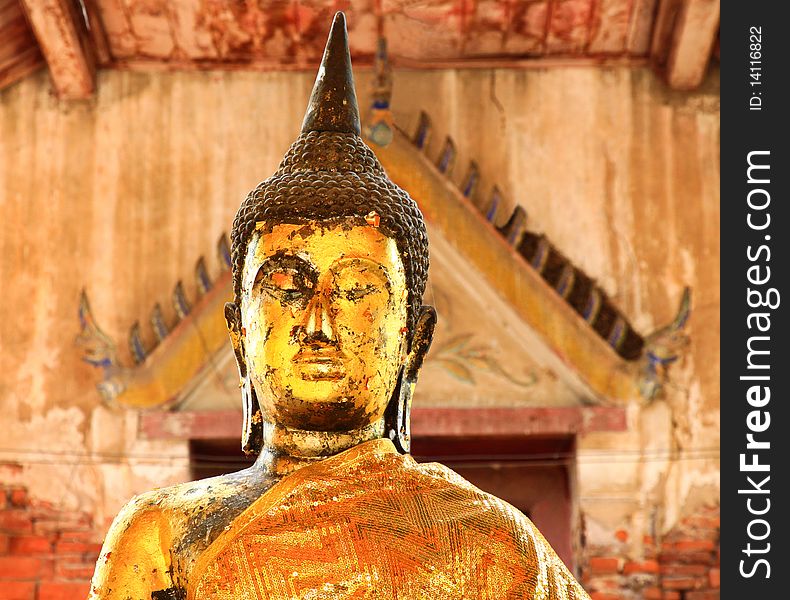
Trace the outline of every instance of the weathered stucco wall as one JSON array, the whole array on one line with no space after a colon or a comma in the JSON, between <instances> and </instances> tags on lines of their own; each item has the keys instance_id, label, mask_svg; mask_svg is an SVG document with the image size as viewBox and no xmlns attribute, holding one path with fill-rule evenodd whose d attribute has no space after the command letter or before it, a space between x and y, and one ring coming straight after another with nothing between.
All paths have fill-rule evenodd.
<instances>
[{"instance_id":1,"label":"weathered stucco wall","mask_svg":"<svg viewBox=\"0 0 790 600\"><path fill-rule=\"evenodd\" d=\"M45 73L27 79L0 93L0 201L3 223L0 275L4 290L0 311L0 432L0 482L26 484L32 497L94 513L100 529L130 494L184 477L188 470L185 446L137 441L134 415L103 406L93 386L98 376L74 348L80 288L87 287L96 318L111 337L123 341L134 320L144 321L157 300L172 319L169 296L175 282L182 278L192 294L194 260L205 254L212 274L218 270L214 247L246 191L271 173L298 131L313 75L293 73L102 73L100 77L97 96L89 102L65 104L53 99ZM470 158L481 166L483 202L494 183L529 212L530 228L545 233L568 257L599 281L640 332L647 333L672 319L683 284L692 286L694 308L689 327L692 342L683 360L675 366L667 399L629 408L629 433L590 435L580 441L579 489L589 543L604 546L618 527L640 532L668 529L686 512L715 501L718 490L718 435L719 245L718 75L714 72L699 93L670 93L649 71L622 69L557 69L553 70L396 72L393 102L397 123L411 132L421 108L431 115L435 127L428 151L435 157L446 133L458 144L457 179L463 177ZM613 449L626 449L626 460L601 462L600 455ZM361 73L358 83L365 107L370 74ZM708 449L702 458L689 458L697 449Z\"/></svg>"}]
</instances>

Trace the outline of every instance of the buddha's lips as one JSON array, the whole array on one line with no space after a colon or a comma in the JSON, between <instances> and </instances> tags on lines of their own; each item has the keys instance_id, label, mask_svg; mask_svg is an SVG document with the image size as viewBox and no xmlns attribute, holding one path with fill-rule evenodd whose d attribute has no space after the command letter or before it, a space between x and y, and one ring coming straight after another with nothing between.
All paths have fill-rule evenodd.
<instances>
[{"instance_id":1,"label":"buddha's lips","mask_svg":"<svg viewBox=\"0 0 790 600\"><path fill-rule=\"evenodd\" d=\"M301 350L293 357L293 362L301 368L302 372L302 378L309 380L337 380L342 379L345 375L345 371L343 358L343 354L334 350L323 352L317 352L310 350Z\"/></svg>"},{"instance_id":2,"label":"buddha's lips","mask_svg":"<svg viewBox=\"0 0 790 600\"><path fill-rule=\"evenodd\" d=\"M299 363L322 363L320 364L333 363L342 364L345 357L343 353L333 348L320 349L316 350L311 348L303 348L294 355L293 361Z\"/></svg>"}]
</instances>

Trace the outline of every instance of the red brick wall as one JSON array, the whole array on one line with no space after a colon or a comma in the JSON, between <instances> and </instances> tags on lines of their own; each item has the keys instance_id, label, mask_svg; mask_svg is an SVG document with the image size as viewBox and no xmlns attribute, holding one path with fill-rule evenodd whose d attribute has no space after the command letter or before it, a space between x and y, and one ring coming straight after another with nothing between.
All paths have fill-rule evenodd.
<instances>
[{"instance_id":1,"label":"red brick wall","mask_svg":"<svg viewBox=\"0 0 790 600\"><path fill-rule=\"evenodd\" d=\"M85 600L89 590L89 583L101 546L97 541L102 534L94 531L91 517L84 513L65 512L57 509L49 503L30 501L25 488L0 485L0 600Z\"/></svg>"},{"instance_id":2,"label":"red brick wall","mask_svg":"<svg viewBox=\"0 0 790 600\"><path fill-rule=\"evenodd\" d=\"M600 549L587 559L583 573L583 584L594 600L720 600L720 561L719 546L720 528L719 507L703 510L684 519L659 541L649 537L644 537L642 556L630 558L625 551L629 546L629 534L619 530L616 535L617 542L606 550Z\"/></svg>"}]
</instances>

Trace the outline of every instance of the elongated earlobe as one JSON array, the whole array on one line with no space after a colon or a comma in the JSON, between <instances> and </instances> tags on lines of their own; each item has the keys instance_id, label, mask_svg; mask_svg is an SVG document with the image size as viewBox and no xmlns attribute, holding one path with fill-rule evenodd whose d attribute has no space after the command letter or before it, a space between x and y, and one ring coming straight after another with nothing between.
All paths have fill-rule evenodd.
<instances>
[{"instance_id":1,"label":"elongated earlobe","mask_svg":"<svg viewBox=\"0 0 790 600\"><path fill-rule=\"evenodd\" d=\"M424 359L430 349L437 320L437 315L434 307L422 305L416 322L414 335L412 339L410 351L406 363L406 379L415 383L423 363Z\"/></svg>"},{"instance_id":2,"label":"elongated earlobe","mask_svg":"<svg viewBox=\"0 0 790 600\"><path fill-rule=\"evenodd\" d=\"M242 442L242 450L249 455L259 453L262 448L262 417L259 403L247 369L243 332L241 321L240 309L236 303L225 303L225 315L226 323L233 348L241 381L243 411Z\"/></svg>"},{"instance_id":3,"label":"elongated earlobe","mask_svg":"<svg viewBox=\"0 0 790 600\"><path fill-rule=\"evenodd\" d=\"M385 413L385 434L393 443L398 451L403 454L410 453L410 412L414 387L425 357L430 347L432 340L437 318L435 310L432 306L422 306L416 324L410 350L398 376L395 390Z\"/></svg>"},{"instance_id":4,"label":"elongated earlobe","mask_svg":"<svg viewBox=\"0 0 790 600\"><path fill-rule=\"evenodd\" d=\"M261 410L254 387L248 375L242 381L243 420L241 445L243 452L247 455L255 455L259 454L263 446L263 427Z\"/></svg>"},{"instance_id":5,"label":"elongated earlobe","mask_svg":"<svg viewBox=\"0 0 790 600\"><path fill-rule=\"evenodd\" d=\"M241 316L239 306L233 302L227 302L224 307L224 312L226 324L240 376L243 380L247 374L246 362L244 354L244 343L242 333Z\"/></svg>"}]
</instances>

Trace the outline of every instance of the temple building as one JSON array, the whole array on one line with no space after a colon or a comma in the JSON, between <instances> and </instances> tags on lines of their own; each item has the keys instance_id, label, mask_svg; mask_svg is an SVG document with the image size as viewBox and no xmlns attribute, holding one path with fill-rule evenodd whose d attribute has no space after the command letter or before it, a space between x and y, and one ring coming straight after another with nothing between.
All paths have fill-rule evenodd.
<instances>
[{"instance_id":1,"label":"temple building","mask_svg":"<svg viewBox=\"0 0 790 600\"><path fill-rule=\"evenodd\" d=\"M240 470L252 464L239 443L244 419L237 368L222 308L233 296L230 226L244 194L275 171L299 130L333 13L345 10L364 139L392 181L414 198L426 219L431 262L423 302L438 312L435 336L421 370L411 409L411 454L419 463L439 462L527 515L594 600L711 600L719 598L719 4L703 0L576 0L388 2L144 2L140 0L0 0L0 204L3 216L0 327L0 600L69 600L86 598L104 535L120 508L140 492Z\"/></svg>"}]
</instances>

